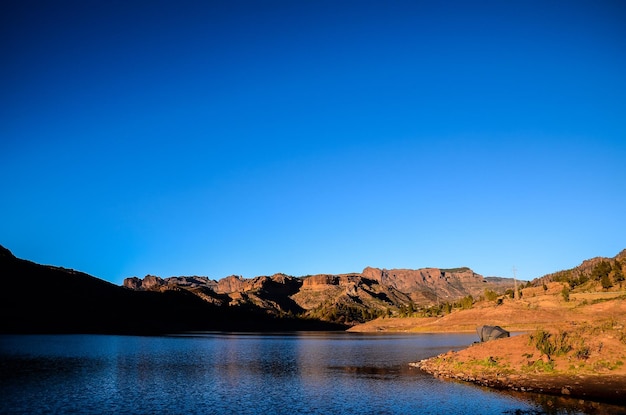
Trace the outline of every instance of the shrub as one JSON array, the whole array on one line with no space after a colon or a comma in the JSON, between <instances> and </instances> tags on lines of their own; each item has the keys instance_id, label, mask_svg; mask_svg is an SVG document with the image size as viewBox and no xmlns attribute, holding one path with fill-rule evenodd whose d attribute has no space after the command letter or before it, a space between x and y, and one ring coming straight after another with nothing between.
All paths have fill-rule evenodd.
<instances>
[{"instance_id":1,"label":"shrub","mask_svg":"<svg viewBox=\"0 0 626 415\"><path fill-rule=\"evenodd\" d=\"M484 292L485 294L485 298L489 301L496 301L498 297L498 295L495 291L487 289L486 288Z\"/></svg>"},{"instance_id":2,"label":"shrub","mask_svg":"<svg viewBox=\"0 0 626 415\"><path fill-rule=\"evenodd\" d=\"M546 355L550 361L553 356L559 356L567 353L573 348L570 344L567 332L559 331L555 337L550 333L544 330L539 329L530 335L530 341L541 353Z\"/></svg>"},{"instance_id":3,"label":"shrub","mask_svg":"<svg viewBox=\"0 0 626 415\"><path fill-rule=\"evenodd\" d=\"M590 348L587 346L583 344L574 353L576 358L580 360L587 360L589 357L590 352Z\"/></svg>"},{"instance_id":4,"label":"shrub","mask_svg":"<svg viewBox=\"0 0 626 415\"><path fill-rule=\"evenodd\" d=\"M464 297L460 300L460 304L462 309L471 309L473 305L474 300L472 296L471 295L467 295L469 296Z\"/></svg>"}]
</instances>

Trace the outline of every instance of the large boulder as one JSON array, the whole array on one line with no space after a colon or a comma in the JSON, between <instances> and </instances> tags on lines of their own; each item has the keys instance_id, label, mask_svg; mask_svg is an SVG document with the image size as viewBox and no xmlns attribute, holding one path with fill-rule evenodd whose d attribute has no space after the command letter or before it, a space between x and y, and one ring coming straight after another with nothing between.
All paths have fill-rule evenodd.
<instances>
[{"instance_id":1,"label":"large boulder","mask_svg":"<svg viewBox=\"0 0 626 415\"><path fill-rule=\"evenodd\" d=\"M499 338L503 338L510 337L510 332L504 329L499 326L495 326L483 325L476 328L480 341L481 342L485 342L490 340L494 340Z\"/></svg>"}]
</instances>

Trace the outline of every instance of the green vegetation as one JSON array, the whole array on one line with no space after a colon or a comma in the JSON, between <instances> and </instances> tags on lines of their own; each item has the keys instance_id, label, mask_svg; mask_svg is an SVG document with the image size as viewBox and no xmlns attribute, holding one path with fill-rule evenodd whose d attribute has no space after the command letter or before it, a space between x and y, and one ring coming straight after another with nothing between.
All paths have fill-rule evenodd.
<instances>
[{"instance_id":1,"label":"green vegetation","mask_svg":"<svg viewBox=\"0 0 626 415\"><path fill-rule=\"evenodd\" d=\"M622 283L625 279L624 272L623 274L622 268L622 264L617 260L616 259L613 265L613 280L617 283L619 283L621 289Z\"/></svg>"},{"instance_id":2,"label":"green vegetation","mask_svg":"<svg viewBox=\"0 0 626 415\"><path fill-rule=\"evenodd\" d=\"M552 356L560 356L569 352L572 348L568 337L568 333L564 331L559 331L556 336L542 329L538 329L534 333L530 335L530 343L536 347L541 353L547 356L548 360L552 360Z\"/></svg>"},{"instance_id":3,"label":"green vegetation","mask_svg":"<svg viewBox=\"0 0 626 415\"><path fill-rule=\"evenodd\" d=\"M469 296L463 297L460 301L460 305L462 309L471 309L473 305L474 301L473 297L471 295L467 295Z\"/></svg>"},{"instance_id":4,"label":"green vegetation","mask_svg":"<svg viewBox=\"0 0 626 415\"><path fill-rule=\"evenodd\" d=\"M484 294L487 301L495 301L497 300L499 296L495 291L487 289L486 288Z\"/></svg>"},{"instance_id":5,"label":"green vegetation","mask_svg":"<svg viewBox=\"0 0 626 415\"><path fill-rule=\"evenodd\" d=\"M417 308L413 302L408 303L410 304L400 306L399 311L399 317L413 317L415 313Z\"/></svg>"},{"instance_id":6,"label":"green vegetation","mask_svg":"<svg viewBox=\"0 0 626 415\"><path fill-rule=\"evenodd\" d=\"M620 261L616 260L601 260L594 266L590 269L585 270L578 268L571 270L561 271L552 275L552 281L566 283L573 289L590 281L599 282L603 290L607 290L613 287L617 284L621 287L624 280L626 280L623 269L623 265Z\"/></svg>"},{"instance_id":7,"label":"green vegetation","mask_svg":"<svg viewBox=\"0 0 626 415\"><path fill-rule=\"evenodd\" d=\"M536 361L532 364L533 365L526 367L529 368L525 370L527 370L531 369L536 371L548 373L551 373L555 371L555 365L554 361L550 360L551 361L546 362L540 359Z\"/></svg>"},{"instance_id":8,"label":"green vegetation","mask_svg":"<svg viewBox=\"0 0 626 415\"><path fill-rule=\"evenodd\" d=\"M599 281L603 278L608 276L612 269L612 267L610 263L606 261L600 261L593 269L591 272L591 278L594 280Z\"/></svg>"},{"instance_id":9,"label":"green vegetation","mask_svg":"<svg viewBox=\"0 0 626 415\"><path fill-rule=\"evenodd\" d=\"M609 276L606 274L601 277L601 285L603 289L607 290L613 286L613 285Z\"/></svg>"},{"instance_id":10,"label":"green vegetation","mask_svg":"<svg viewBox=\"0 0 626 415\"><path fill-rule=\"evenodd\" d=\"M589 358L590 352L590 347L584 344L584 341L579 348L575 351L574 356L579 360L586 360Z\"/></svg>"}]
</instances>

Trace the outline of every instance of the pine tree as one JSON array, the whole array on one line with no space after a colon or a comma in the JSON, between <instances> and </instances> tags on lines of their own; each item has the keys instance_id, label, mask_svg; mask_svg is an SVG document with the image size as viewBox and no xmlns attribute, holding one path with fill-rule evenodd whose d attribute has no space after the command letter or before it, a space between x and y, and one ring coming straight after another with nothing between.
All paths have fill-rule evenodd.
<instances>
[{"instance_id":1,"label":"pine tree","mask_svg":"<svg viewBox=\"0 0 626 415\"><path fill-rule=\"evenodd\" d=\"M613 285L608 274L606 274L602 276L601 280L601 284L603 289L607 290L613 286Z\"/></svg>"}]
</instances>

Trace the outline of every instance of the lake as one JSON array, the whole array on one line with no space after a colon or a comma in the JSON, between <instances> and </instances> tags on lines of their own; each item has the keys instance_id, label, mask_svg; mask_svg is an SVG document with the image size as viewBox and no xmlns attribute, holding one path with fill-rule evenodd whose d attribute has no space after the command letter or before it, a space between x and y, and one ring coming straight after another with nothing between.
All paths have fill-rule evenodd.
<instances>
[{"instance_id":1,"label":"lake","mask_svg":"<svg viewBox=\"0 0 626 415\"><path fill-rule=\"evenodd\" d=\"M499 392L469 384L438 379L408 366L409 362L465 347L477 339L474 334L364 334L337 332L301 332L288 334L194 333L186 335L154 337L96 335L0 335L0 414L76 413L81 414L432 414L494 414L581 413L572 401L572 407L555 406L551 398L534 394Z\"/></svg>"}]
</instances>

